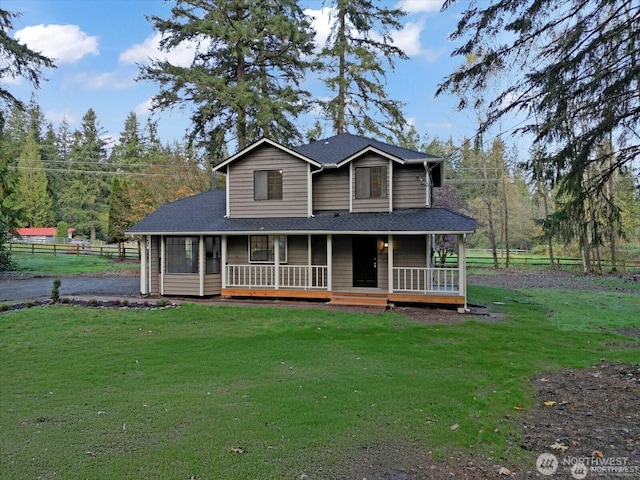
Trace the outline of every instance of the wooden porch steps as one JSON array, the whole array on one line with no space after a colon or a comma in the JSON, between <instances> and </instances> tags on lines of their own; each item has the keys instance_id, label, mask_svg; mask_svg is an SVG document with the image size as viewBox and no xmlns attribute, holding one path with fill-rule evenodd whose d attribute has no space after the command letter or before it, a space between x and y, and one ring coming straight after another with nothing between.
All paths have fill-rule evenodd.
<instances>
[{"instance_id":1,"label":"wooden porch steps","mask_svg":"<svg viewBox=\"0 0 640 480\"><path fill-rule=\"evenodd\" d=\"M349 292L333 292L329 303L332 305L348 306L371 307L381 307L386 308L388 303L388 295L384 293Z\"/></svg>"}]
</instances>

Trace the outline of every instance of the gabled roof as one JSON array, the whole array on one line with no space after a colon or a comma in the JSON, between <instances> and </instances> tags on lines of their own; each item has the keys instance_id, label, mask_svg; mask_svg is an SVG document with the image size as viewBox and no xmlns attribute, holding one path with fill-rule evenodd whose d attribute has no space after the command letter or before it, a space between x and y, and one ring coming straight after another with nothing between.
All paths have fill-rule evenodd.
<instances>
[{"instance_id":1,"label":"gabled roof","mask_svg":"<svg viewBox=\"0 0 640 480\"><path fill-rule=\"evenodd\" d=\"M269 145L292 155L317 167L321 166L319 163L297 152L267 138L263 138L250 145L213 167L214 172L225 169L227 165L241 158L243 158L253 151L265 145Z\"/></svg>"},{"instance_id":2,"label":"gabled roof","mask_svg":"<svg viewBox=\"0 0 640 480\"><path fill-rule=\"evenodd\" d=\"M224 190L212 190L200 194L163 205L128 230L128 234L174 234L178 235L197 234L252 233L331 233L386 233L470 233L476 230L476 222L470 217L457 213L445 208L421 208L397 210L390 213L348 213L348 211L320 211L313 217L292 218L288 217L268 218L224 218L226 207L226 196Z\"/></svg>"},{"instance_id":3,"label":"gabled roof","mask_svg":"<svg viewBox=\"0 0 640 480\"><path fill-rule=\"evenodd\" d=\"M402 163L421 163L425 161L437 162L443 159L429 154L400 147L369 138L346 133L344 133L307 144L291 149L319 163L326 165L340 165L357 157L370 150L392 157Z\"/></svg>"},{"instance_id":4,"label":"gabled roof","mask_svg":"<svg viewBox=\"0 0 640 480\"><path fill-rule=\"evenodd\" d=\"M300 146L291 148L286 147L266 138L261 139L243 149L214 167L213 171L224 171L229 164L242 158L264 145L270 145L305 161L316 167L326 166L339 167L368 152L373 152L401 163L443 162L443 159L429 154L408 149L365 137L345 133Z\"/></svg>"}]
</instances>

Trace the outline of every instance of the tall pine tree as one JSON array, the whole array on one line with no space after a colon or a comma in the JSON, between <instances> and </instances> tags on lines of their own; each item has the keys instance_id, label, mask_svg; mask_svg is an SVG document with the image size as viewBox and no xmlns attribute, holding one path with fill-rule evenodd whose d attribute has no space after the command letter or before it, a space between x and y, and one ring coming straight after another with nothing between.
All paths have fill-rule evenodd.
<instances>
[{"instance_id":1,"label":"tall pine tree","mask_svg":"<svg viewBox=\"0 0 640 480\"><path fill-rule=\"evenodd\" d=\"M325 115L331 121L336 134L354 131L359 134L371 133L389 140L394 140L399 137L406 125L402 110L401 102L391 99L388 95L385 88L387 68L393 69L396 59L407 59L406 54L398 47L394 45L391 36L392 30L401 28L400 19L406 14L401 9L376 6L372 0L334 0L332 11L333 25L326 44L319 55L319 61L323 64L324 82L333 95L328 101L322 102Z\"/></svg>"},{"instance_id":2,"label":"tall pine tree","mask_svg":"<svg viewBox=\"0 0 640 480\"><path fill-rule=\"evenodd\" d=\"M190 46L195 55L189 66L175 65L166 60L157 59L142 68L138 79L156 81L160 86L160 91L153 99L153 109L190 106L192 111L189 139L199 146L205 147L210 157L220 159L226 142L232 136L240 149L264 135L283 143L295 143L302 137L293 120L303 111L309 107L308 94L301 86L313 47L310 23L295 0L176 0L169 19L153 16L149 18L155 29L162 34L161 49L168 52L180 46Z\"/></svg>"},{"instance_id":3,"label":"tall pine tree","mask_svg":"<svg viewBox=\"0 0 640 480\"><path fill-rule=\"evenodd\" d=\"M52 200L48 192L47 186L48 182L39 150L39 146L36 140L33 130L28 135L26 143L18 160L18 179L16 192L18 205L21 210L23 226L38 227L50 227L54 225L54 214L52 206Z\"/></svg>"}]
</instances>

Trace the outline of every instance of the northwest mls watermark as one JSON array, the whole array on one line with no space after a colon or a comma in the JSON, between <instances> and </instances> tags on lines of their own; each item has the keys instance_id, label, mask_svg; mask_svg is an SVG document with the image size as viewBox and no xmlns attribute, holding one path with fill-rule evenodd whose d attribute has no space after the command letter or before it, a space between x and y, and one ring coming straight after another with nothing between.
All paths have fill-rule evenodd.
<instances>
[{"instance_id":1,"label":"northwest mls watermark","mask_svg":"<svg viewBox=\"0 0 640 480\"><path fill-rule=\"evenodd\" d=\"M554 455L550 453L544 453L539 455L536 461L536 468L542 475L551 476L557 473L564 473L569 470L573 479L582 480L588 477L605 477L609 475L614 475L617 477L640 477L640 466L636 465L631 465L628 457L602 457L598 456L590 457L578 457L570 456L564 457L560 460Z\"/></svg>"}]
</instances>

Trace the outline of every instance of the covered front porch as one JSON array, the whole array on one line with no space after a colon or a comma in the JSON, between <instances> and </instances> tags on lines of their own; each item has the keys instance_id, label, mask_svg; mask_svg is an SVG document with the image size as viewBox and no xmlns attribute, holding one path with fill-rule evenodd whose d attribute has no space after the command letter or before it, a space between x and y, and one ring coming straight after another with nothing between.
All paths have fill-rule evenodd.
<instances>
[{"instance_id":1,"label":"covered front porch","mask_svg":"<svg viewBox=\"0 0 640 480\"><path fill-rule=\"evenodd\" d=\"M272 235L267 241L281 248L273 248L273 263L259 264L228 261L237 257L238 244L243 242L237 238L229 237L222 239L222 255L223 263L221 295L240 297L302 298L332 301L337 304L378 305L392 303L446 304L466 307L464 235L457 235L456 261L435 267L432 253L434 240L433 235L348 235L327 234L323 236ZM307 255L307 262L299 261Z\"/></svg>"},{"instance_id":2,"label":"covered front porch","mask_svg":"<svg viewBox=\"0 0 640 480\"><path fill-rule=\"evenodd\" d=\"M444 265L436 265L434 259L434 235L400 234L283 234L260 233L255 234L170 236L151 236L143 240L141 292L160 295L254 297L322 300L345 305L386 305L390 302L452 305L466 307L465 255L464 234L457 234L455 253Z\"/></svg>"}]
</instances>

